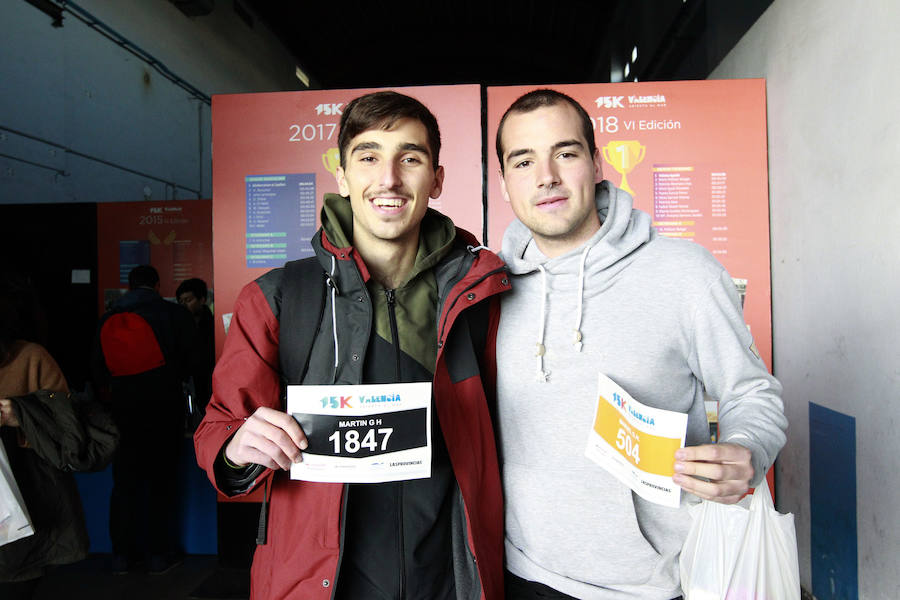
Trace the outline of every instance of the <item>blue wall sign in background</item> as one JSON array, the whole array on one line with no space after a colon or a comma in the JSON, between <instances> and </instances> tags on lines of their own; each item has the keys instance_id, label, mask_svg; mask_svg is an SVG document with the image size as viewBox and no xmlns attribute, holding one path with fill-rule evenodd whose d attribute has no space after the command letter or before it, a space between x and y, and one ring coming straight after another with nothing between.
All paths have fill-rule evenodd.
<instances>
[{"instance_id":1,"label":"blue wall sign in background","mask_svg":"<svg viewBox=\"0 0 900 600\"><path fill-rule=\"evenodd\" d=\"M136 266L150 264L150 244L149 240L119 240L119 282L127 285L129 272Z\"/></svg>"},{"instance_id":2,"label":"blue wall sign in background","mask_svg":"<svg viewBox=\"0 0 900 600\"><path fill-rule=\"evenodd\" d=\"M257 268L280 267L288 260L312 256L313 252L309 242L316 229L316 190L314 173L298 173L292 174L254 175L245 177L246 191L246 266Z\"/></svg>"}]
</instances>

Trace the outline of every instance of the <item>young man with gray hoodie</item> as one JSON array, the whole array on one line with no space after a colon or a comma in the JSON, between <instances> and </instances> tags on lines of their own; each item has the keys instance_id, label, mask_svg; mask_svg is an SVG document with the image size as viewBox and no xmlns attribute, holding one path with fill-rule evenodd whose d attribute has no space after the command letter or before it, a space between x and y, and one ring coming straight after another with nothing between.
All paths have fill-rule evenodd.
<instances>
[{"instance_id":1,"label":"young man with gray hoodie","mask_svg":"<svg viewBox=\"0 0 900 600\"><path fill-rule=\"evenodd\" d=\"M687 508L699 498L732 504L763 478L786 439L780 383L767 372L744 322L737 292L727 271L701 245L658 235L648 214L634 209L630 195L601 178L601 160L588 114L574 99L553 90L534 90L515 101L501 120L497 137L502 192L518 217L505 232L501 252L513 275L513 292L504 296L497 342L499 446L505 498L507 598L555 598L671 600L680 596L678 556L690 524ZM687 415L686 446L675 453L673 481L685 491L678 509L648 502L584 455L596 408L598 372L606 375L642 404ZM711 445L703 391L719 401L719 443Z\"/></svg>"}]
</instances>

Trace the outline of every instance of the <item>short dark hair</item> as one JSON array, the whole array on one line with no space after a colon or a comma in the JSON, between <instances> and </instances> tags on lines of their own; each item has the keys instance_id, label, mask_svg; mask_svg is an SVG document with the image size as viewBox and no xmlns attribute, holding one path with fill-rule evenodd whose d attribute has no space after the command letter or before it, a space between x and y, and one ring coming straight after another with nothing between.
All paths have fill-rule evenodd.
<instances>
[{"instance_id":1,"label":"short dark hair","mask_svg":"<svg viewBox=\"0 0 900 600\"><path fill-rule=\"evenodd\" d=\"M152 265L140 265L133 268L129 273L128 277L129 289L133 290L142 287L146 287L153 288L159 283L160 279L157 271Z\"/></svg>"},{"instance_id":2,"label":"short dark hair","mask_svg":"<svg viewBox=\"0 0 900 600\"><path fill-rule=\"evenodd\" d=\"M588 145L589 154L592 158L596 150L596 145L594 135L594 127L591 119L584 108L570 96L552 89L537 89L520 96L506 111L502 117L498 126L496 137L496 150L502 174L504 170L503 149L501 139L504 125L507 118L511 113L527 113L542 107L554 106L563 102L567 103L575 109L582 122L582 133Z\"/></svg>"},{"instance_id":3,"label":"short dark hair","mask_svg":"<svg viewBox=\"0 0 900 600\"><path fill-rule=\"evenodd\" d=\"M438 169L441 143L440 133L436 118L424 104L414 98L392 91L383 91L364 95L354 99L344 108L340 121L340 127L338 139L341 167L346 168L347 151L351 140L361 133L375 128L388 129L398 120L408 118L420 121L426 129L433 168Z\"/></svg>"},{"instance_id":4,"label":"short dark hair","mask_svg":"<svg viewBox=\"0 0 900 600\"><path fill-rule=\"evenodd\" d=\"M208 289L205 281L199 278L190 278L181 282L177 288L176 293L176 299L180 297L183 293L190 292L199 300L203 300L207 298L208 294Z\"/></svg>"}]
</instances>

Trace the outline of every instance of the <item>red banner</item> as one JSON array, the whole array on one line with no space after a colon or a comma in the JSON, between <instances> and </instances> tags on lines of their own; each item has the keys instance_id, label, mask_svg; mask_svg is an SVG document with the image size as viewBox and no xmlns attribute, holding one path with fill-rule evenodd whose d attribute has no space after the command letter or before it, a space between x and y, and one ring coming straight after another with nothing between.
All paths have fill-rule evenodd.
<instances>
[{"instance_id":1,"label":"red banner","mask_svg":"<svg viewBox=\"0 0 900 600\"><path fill-rule=\"evenodd\" d=\"M131 268L140 264L151 264L160 273L160 295L173 299L178 285L185 279L196 277L203 279L210 289L210 302L214 299L211 237L212 231L211 200L200 200L123 202L103 203L97 204L98 272L99 308L100 312L128 289L127 276Z\"/></svg>"},{"instance_id":2,"label":"red banner","mask_svg":"<svg viewBox=\"0 0 900 600\"><path fill-rule=\"evenodd\" d=\"M337 136L342 109L351 100L375 89L355 89L214 96L212 105L214 240L215 275L217 284L217 352L221 351L227 319L240 288L269 269L312 253L307 241L318 227L323 194L338 191L333 172L339 164ZM443 136L440 160L446 171L442 195L429 205L451 217L457 225L483 237L480 87L476 85L393 88L423 102L436 116Z\"/></svg>"},{"instance_id":3,"label":"red banner","mask_svg":"<svg viewBox=\"0 0 900 600\"><path fill-rule=\"evenodd\" d=\"M633 195L636 207L650 214L660 234L688 239L706 246L729 271L744 298L744 313L764 362L771 368L771 305L765 81L758 79L545 86L570 95L586 109L594 124L595 140L602 157L604 177ZM496 132L502 114L517 98L537 86L489 87L487 91L488 181L488 245L499 251L503 232L515 215L502 197L499 184L499 162L493 149Z\"/></svg>"}]
</instances>

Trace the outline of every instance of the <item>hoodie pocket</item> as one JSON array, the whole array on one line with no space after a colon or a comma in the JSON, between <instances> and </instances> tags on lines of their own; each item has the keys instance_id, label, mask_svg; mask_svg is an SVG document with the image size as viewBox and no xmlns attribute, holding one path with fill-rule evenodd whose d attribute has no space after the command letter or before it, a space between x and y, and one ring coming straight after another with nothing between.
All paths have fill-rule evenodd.
<instances>
[{"instance_id":1,"label":"hoodie pocket","mask_svg":"<svg viewBox=\"0 0 900 600\"><path fill-rule=\"evenodd\" d=\"M656 572L661 557L642 534L635 511L631 490L599 468L560 470L539 469L532 466L507 463L504 470L507 551L518 556L508 557L511 564L523 561L555 574L596 586L645 584Z\"/></svg>"}]
</instances>

